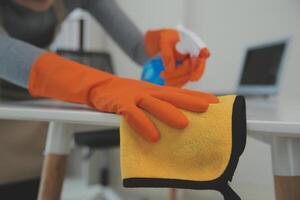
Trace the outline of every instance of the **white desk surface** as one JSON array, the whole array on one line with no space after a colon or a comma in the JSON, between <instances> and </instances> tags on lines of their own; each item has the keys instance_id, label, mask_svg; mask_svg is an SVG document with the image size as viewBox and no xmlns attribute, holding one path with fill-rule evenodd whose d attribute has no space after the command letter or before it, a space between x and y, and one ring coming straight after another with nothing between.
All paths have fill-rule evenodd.
<instances>
[{"instance_id":1,"label":"white desk surface","mask_svg":"<svg viewBox=\"0 0 300 200\"><path fill-rule=\"evenodd\" d=\"M80 124L84 124L115 127L118 127L120 118L114 114L98 112L86 106L58 101L50 100L32 100L30 101L12 101L8 102L4 101L0 101L0 118L3 119L32 120L30 121L57 121L69 123Z\"/></svg>"},{"instance_id":2,"label":"white desk surface","mask_svg":"<svg viewBox=\"0 0 300 200\"><path fill-rule=\"evenodd\" d=\"M60 101L46 100L36 100L32 101L19 101L11 102L0 101L0 119L7 119L29 120L38 121L60 121L68 123L96 125L103 126L111 126L118 127L120 118L114 114L98 112L88 107L77 104L65 103ZM282 103L278 102L276 103L253 101L247 101L247 124L248 130L255 132L262 132L266 134L275 134L294 137L300 137L300 102L294 101L285 101Z\"/></svg>"},{"instance_id":3,"label":"white desk surface","mask_svg":"<svg viewBox=\"0 0 300 200\"><path fill-rule=\"evenodd\" d=\"M300 137L300 102L295 100L268 101L264 100L249 100L246 102L247 106L247 129L255 134L257 133L261 135L283 136L296 137Z\"/></svg>"}]
</instances>

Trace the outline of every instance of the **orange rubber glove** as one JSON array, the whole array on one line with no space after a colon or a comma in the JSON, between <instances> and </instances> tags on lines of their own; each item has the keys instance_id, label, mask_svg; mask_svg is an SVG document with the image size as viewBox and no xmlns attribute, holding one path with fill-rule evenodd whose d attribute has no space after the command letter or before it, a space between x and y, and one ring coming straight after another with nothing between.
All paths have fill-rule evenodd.
<instances>
[{"instance_id":1,"label":"orange rubber glove","mask_svg":"<svg viewBox=\"0 0 300 200\"><path fill-rule=\"evenodd\" d=\"M196 112L205 112L210 103L218 103L217 97L206 93L180 89L176 88L159 86L145 82L118 77L75 62L64 58L52 53L44 53L37 59L33 65L29 79L28 87L31 94L35 96L49 97L66 101L90 105L100 111L116 113L124 116L128 123L139 133L146 139L153 142L159 140L159 131L143 111L147 111L162 121L171 126L177 128L185 128L188 124L188 119L177 109L179 108Z\"/></svg>"},{"instance_id":2,"label":"orange rubber glove","mask_svg":"<svg viewBox=\"0 0 300 200\"><path fill-rule=\"evenodd\" d=\"M176 49L176 45L180 40L180 34L177 30L173 29L164 29L160 30L148 31L145 35L145 50L150 57L156 56L159 52L161 54L165 69L161 74L161 76L165 81L166 85L180 87L184 85L190 81L196 81L200 79L203 74L207 59L210 55L209 50L206 48L201 49L198 56L194 57L187 54L183 54L179 53ZM181 64L176 66L177 61L183 62Z\"/></svg>"}]
</instances>

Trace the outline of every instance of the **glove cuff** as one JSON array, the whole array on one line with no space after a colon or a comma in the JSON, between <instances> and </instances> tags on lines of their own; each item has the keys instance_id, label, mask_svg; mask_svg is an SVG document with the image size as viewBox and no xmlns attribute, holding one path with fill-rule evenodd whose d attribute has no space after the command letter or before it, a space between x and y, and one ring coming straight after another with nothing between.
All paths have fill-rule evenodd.
<instances>
[{"instance_id":1,"label":"glove cuff","mask_svg":"<svg viewBox=\"0 0 300 200\"><path fill-rule=\"evenodd\" d=\"M95 85L99 86L106 83L115 76L111 74L100 71L95 69L64 58L54 53L48 52L44 53L33 63L29 79L28 86L29 91L32 96L48 97L65 101L77 103L87 104L89 92Z\"/></svg>"}]
</instances>

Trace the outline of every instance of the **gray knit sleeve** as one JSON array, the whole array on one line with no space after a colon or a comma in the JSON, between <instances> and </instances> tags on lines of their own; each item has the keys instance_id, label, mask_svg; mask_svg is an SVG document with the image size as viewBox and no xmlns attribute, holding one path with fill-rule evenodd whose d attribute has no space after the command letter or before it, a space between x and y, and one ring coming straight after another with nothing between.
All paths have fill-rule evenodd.
<instances>
[{"instance_id":1,"label":"gray knit sleeve","mask_svg":"<svg viewBox=\"0 0 300 200\"><path fill-rule=\"evenodd\" d=\"M76 1L74 0L73 4L76 5L75 2L82 1L77 6L82 5L83 8L87 10L93 15L109 34L117 43L133 60L142 65L147 61L148 57L145 52L144 48L143 35L118 6L114 0L80 0ZM27 86L32 65L38 56L44 52L44 50L16 39L9 37L0 26L0 78L16 84L25 88L27 88Z\"/></svg>"},{"instance_id":2,"label":"gray knit sleeve","mask_svg":"<svg viewBox=\"0 0 300 200\"><path fill-rule=\"evenodd\" d=\"M102 26L106 31L116 42L126 54L136 62L141 65L145 64L145 62L149 59L145 51L144 46L144 39L143 35L128 17L120 8L117 3L113 0L81 0L83 8L91 13Z\"/></svg>"},{"instance_id":3,"label":"gray knit sleeve","mask_svg":"<svg viewBox=\"0 0 300 200\"><path fill-rule=\"evenodd\" d=\"M16 84L25 88L27 88L27 85L32 65L35 60L40 54L45 51L41 49L21 41L12 38L0 32L0 78Z\"/></svg>"}]
</instances>

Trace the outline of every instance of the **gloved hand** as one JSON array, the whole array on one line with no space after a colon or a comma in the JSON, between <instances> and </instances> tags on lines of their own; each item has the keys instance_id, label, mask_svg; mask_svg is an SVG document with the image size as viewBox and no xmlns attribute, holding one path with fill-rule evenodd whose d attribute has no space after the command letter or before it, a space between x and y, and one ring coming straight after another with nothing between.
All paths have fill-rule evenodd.
<instances>
[{"instance_id":1,"label":"gloved hand","mask_svg":"<svg viewBox=\"0 0 300 200\"><path fill-rule=\"evenodd\" d=\"M90 105L100 111L117 113L123 115L132 128L134 129L146 139L153 142L159 140L159 132L155 126L143 111L147 111L157 118L169 125L176 128L185 128L188 124L188 120L183 113L178 110L178 108L196 112L205 112L210 103L218 103L217 97L207 93L180 89L166 86L164 87L152 84L147 82L121 78L72 61L61 57L53 53L43 53L36 61L33 65L29 79L28 87L31 94L35 96L49 97L66 101Z\"/></svg>"},{"instance_id":2,"label":"gloved hand","mask_svg":"<svg viewBox=\"0 0 300 200\"><path fill-rule=\"evenodd\" d=\"M196 81L200 79L204 72L206 61L210 54L206 46L199 37L198 37L192 32L183 27L179 27L178 29L163 29L159 30L149 31L145 34L145 50L150 57L156 56L159 52L162 57L163 62L166 69L161 73L161 77L165 80L166 85L181 87L189 81ZM176 66L176 62L180 62L182 63Z\"/></svg>"}]
</instances>

